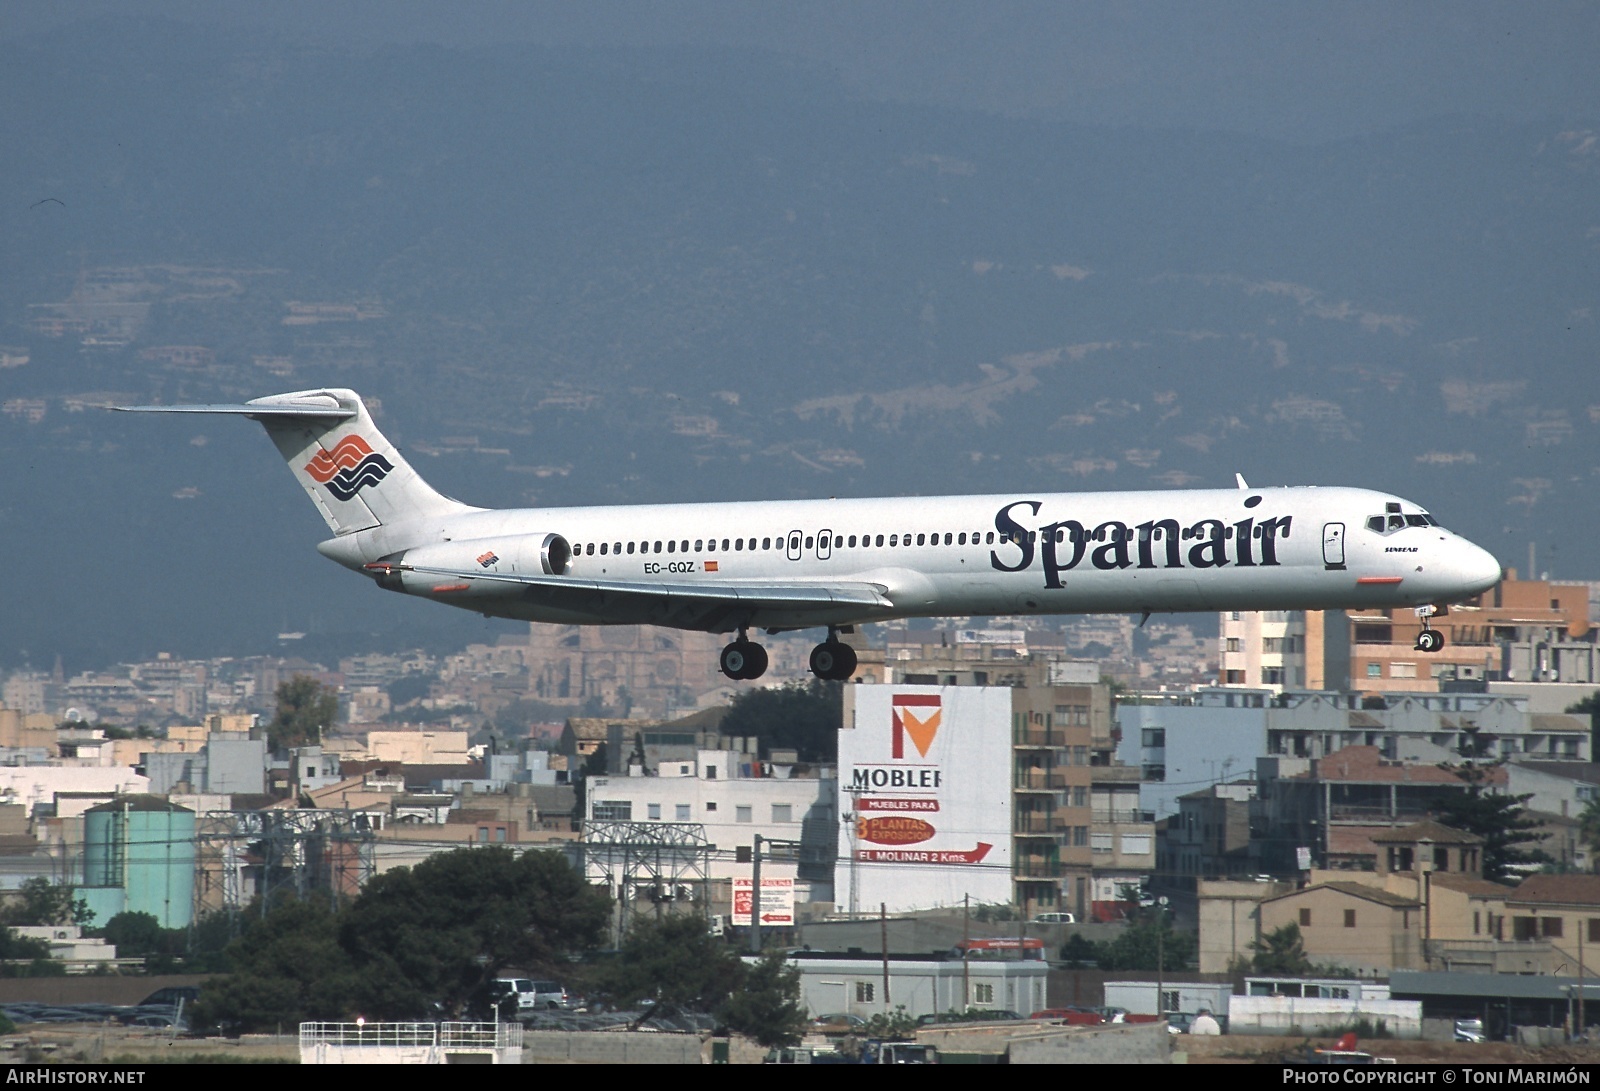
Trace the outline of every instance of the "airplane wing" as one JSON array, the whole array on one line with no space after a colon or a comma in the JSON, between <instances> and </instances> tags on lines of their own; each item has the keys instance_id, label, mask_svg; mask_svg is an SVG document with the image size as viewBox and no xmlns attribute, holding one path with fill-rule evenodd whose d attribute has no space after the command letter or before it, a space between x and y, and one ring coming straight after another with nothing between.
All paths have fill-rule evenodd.
<instances>
[{"instance_id":1,"label":"airplane wing","mask_svg":"<svg viewBox=\"0 0 1600 1091\"><path fill-rule=\"evenodd\" d=\"M759 615L835 615L849 613L867 616L894 610L885 585L859 582L820 583L768 581L720 582L664 582L593 580L564 576L499 574L379 562L364 566L376 574L410 571L425 575L523 586L530 599L547 606L606 616L647 616L653 624L721 632L728 623ZM828 623L825 616L810 624Z\"/></svg>"}]
</instances>

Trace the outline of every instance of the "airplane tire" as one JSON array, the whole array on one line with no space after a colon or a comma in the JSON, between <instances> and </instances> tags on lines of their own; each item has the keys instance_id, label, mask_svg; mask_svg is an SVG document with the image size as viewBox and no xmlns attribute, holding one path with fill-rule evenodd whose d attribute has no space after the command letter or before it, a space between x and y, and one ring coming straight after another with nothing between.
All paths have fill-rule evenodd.
<instances>
[{"instance_id":1,"label":"airplane tire","mask_svg":"<svg viewBox=\"0 0 1600 1091\"><path fill-rule=\"evenodd\" d=\"M1436 630L1425 630L1420 633L1414 646L1416 650L1428 653L1437 652L1443 648L1445 641L1443 634Z\"/></svg>"},{"instance_id":2,"label":"airplane tire","mask_svg":"<svg viewBox=\"0 0 1600 1091\"><path fill-rule=\"evenodd\" d=\"M746 656L747 666L742 677L746 680L753 680L759 678L766 672L769 662L768 655L763 646L757 643L746 641Z\"/></svg>"},{"instance_id":3,"label":"airplane tire","mask_svg":"<svg viewBox=\"0 0 1600 1091\"><path fill-rule=\"evenodd\" d=\"M768 664L768 657L764 647L752 641L735 641L725 646L720 657L719 667L726 676L734 680L751 680L761 677L766 671Z\"/></svg>"},{"instance_id":4,"label":"airplane tire","mask_svg":"<svg viewBox=\"0 0 1600 1091\"><path fill-rule=\"evenodd\" d=\"M822 680L847 680L855 671L857 664L857 658L853 650L842 642L830 640L819 644L812 651L809 662L812 673Z\"/></svg>"},{"instance_id":5,"label":"airplane tire","mask_svg":"<svg viewBox=\"0 0 1600 1091\"><path fill-rule=\"evenodd\" d=\"M749 658L748 654L749 642L743 641L736 641L725 646L720 655L719 668L729 679L741 680L749 666Z\"/></svg>"}]
</instances>

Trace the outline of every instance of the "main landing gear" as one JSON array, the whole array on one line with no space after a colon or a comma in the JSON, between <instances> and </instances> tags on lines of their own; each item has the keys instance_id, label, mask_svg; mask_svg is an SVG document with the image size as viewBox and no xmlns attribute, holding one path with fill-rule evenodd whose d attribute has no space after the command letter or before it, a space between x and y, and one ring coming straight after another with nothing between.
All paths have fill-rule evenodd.
<instances>
[{"instance_id":1,"label":"main landing gear","mask_svg":"<svg viewBox=\"0 0 1600 1091\"><path fill-rule=\"evenodd\" d=\"M763 646L748 639L746 630L741 628L737 639L723 648L720 657L719 668L731 680L753 680L762 676L768 667L768 655Z\"/></svg>"},{"instance_id":2,"label":"main landing gear","mask_svg":"<svg viewBox=\"0 0 1600 1091\"><path fill-rule=\"evenodd\" d=\"M834 681L848 680L854 673L857 667L857 657L855 651L848 645L838 640L836 630L830 628L827 640L814 647L809 658L809 667L813 674L820 679Z\"/></svg>"},{"instance_id":3,"label":"main landing gear","mask_svg":"<svg viewBox=\"0 0 1600 1091\"><path fill-rule=\"evenodd\" d=\"M762 676L768 668L768 654L761 645L748 639L747 629L741 628L735 641L725 646L720 655L719 668L725 676L733 680L753 680ZM838 639L838 630L830 628L827 639L814 647L810 655L809 664L811 672L820 679L834 681L848 680L857 669L857 655L851 647Z\"/></svg>"},{"instance_id":4,"label":"main landing gear","mask_svg":"<svg viewBox=\"0 0 1600 1091\"><path fill-rule=\"evenodd\" d=\"M1416 607L1415 612L1423 626L1414 646L1416 650L1427 653L1439 652L1446 643L1443 633L1431 628L1430 619L1439 611L1435 605Z\"/></svg>"}]
</instances>

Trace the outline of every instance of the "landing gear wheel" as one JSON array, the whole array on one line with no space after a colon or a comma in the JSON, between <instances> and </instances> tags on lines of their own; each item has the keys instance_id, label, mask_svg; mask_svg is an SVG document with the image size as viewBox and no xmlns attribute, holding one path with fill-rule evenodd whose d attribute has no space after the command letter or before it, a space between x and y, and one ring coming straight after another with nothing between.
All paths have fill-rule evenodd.
<instances>
[{"instance_id":1,"label":"landing gear wheel","mask_svg":"<svg viewBox=\"0 0 1600 1091\"><path fill-rule=\"evenodd\" d=\"M732 680L752 680L763 675L768 667L768 657L764 648L756 643L741 639L728 644L721 652L719 666L722 672Z\"/></svg>"},{"instance_id":2,"label":"landing gear wheel","mask_svg":"<svg viewBox=\"0 0 1600 1091\"><path fill-rule=\"evenodd\" d=\"M842 642L830 639L814 647L809 660L810 669L814 675L823 680L841 681L850 678L855 672L857 665L857 657L853 649Z\"/></svg>"},{"instance_id":3,"label":"landing gear wheel","mask_svg":"<svg viewBox=\"0 0 1600 1091\"><path fill-rule=\"evenodd\" d=\"M1438 652L1444 647L1445 639L1442 633L1436 630L1424 629L1418 636L1415 646L1416 650L1428 653Z\"/></svg>"}]
</instances>

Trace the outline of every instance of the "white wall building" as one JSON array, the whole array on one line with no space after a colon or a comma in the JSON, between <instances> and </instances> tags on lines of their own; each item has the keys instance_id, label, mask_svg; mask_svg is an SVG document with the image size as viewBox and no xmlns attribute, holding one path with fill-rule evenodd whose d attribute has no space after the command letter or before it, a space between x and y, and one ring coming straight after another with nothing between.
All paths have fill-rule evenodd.
<instances>
[{"instance_id":1,"label":"white wall building","mask_svg":"<svg viewBox=\"0 0 1600 1091\"><path fill-rule=\"evenodd\" d=\"M595 823L618 822L702 825L707 841L713 846L707 876L711 881L750 877L750 861L740 861L739 849L751 850L756 834L766 841L791 841L803 844L799 856L791 860L770 848L763 848L763 878L794 878L797 901L832 901L832 857L838 819L837 786L832 766L816 767L816 776L798 776L793 766L752 762L750 756L736 751L698 750L695 760L663 761L653 775L592 777L587 781L584 826L586 842ZM816 862L822 870L809 876L803 863ZM591 879L604 880L590 863Z\"/></svg>"},{"instance_id":2,"label":"white wall building","mask_svg":"<svg viewBox=\"0 0 1600 1091\"><path fill-rule=\"evenodd\" d=\"M1301 689L1308 685L1306 647L1306 616L1303 611L1225 612L1220 615L1219 684L1272 690Z\"/></svg>"},{"instance_id":3,"label":"white wall building","mask_svg":"<svg viewBox=\"0 0 1600 1091\"><path fill-rule=\"evenodd\" d=\"M811 1015L847 1013L865 1018L903 1008L911 1017L971 1008L1015 1011L1024 1018L1045 1007L1048 966L1044 961L1011 959L948 959L888 957L885 983L885 960L880 956L842 956L809 951L792 956L789 963L801 972L802 1003Z\"/></svg>"}]
</instances>

